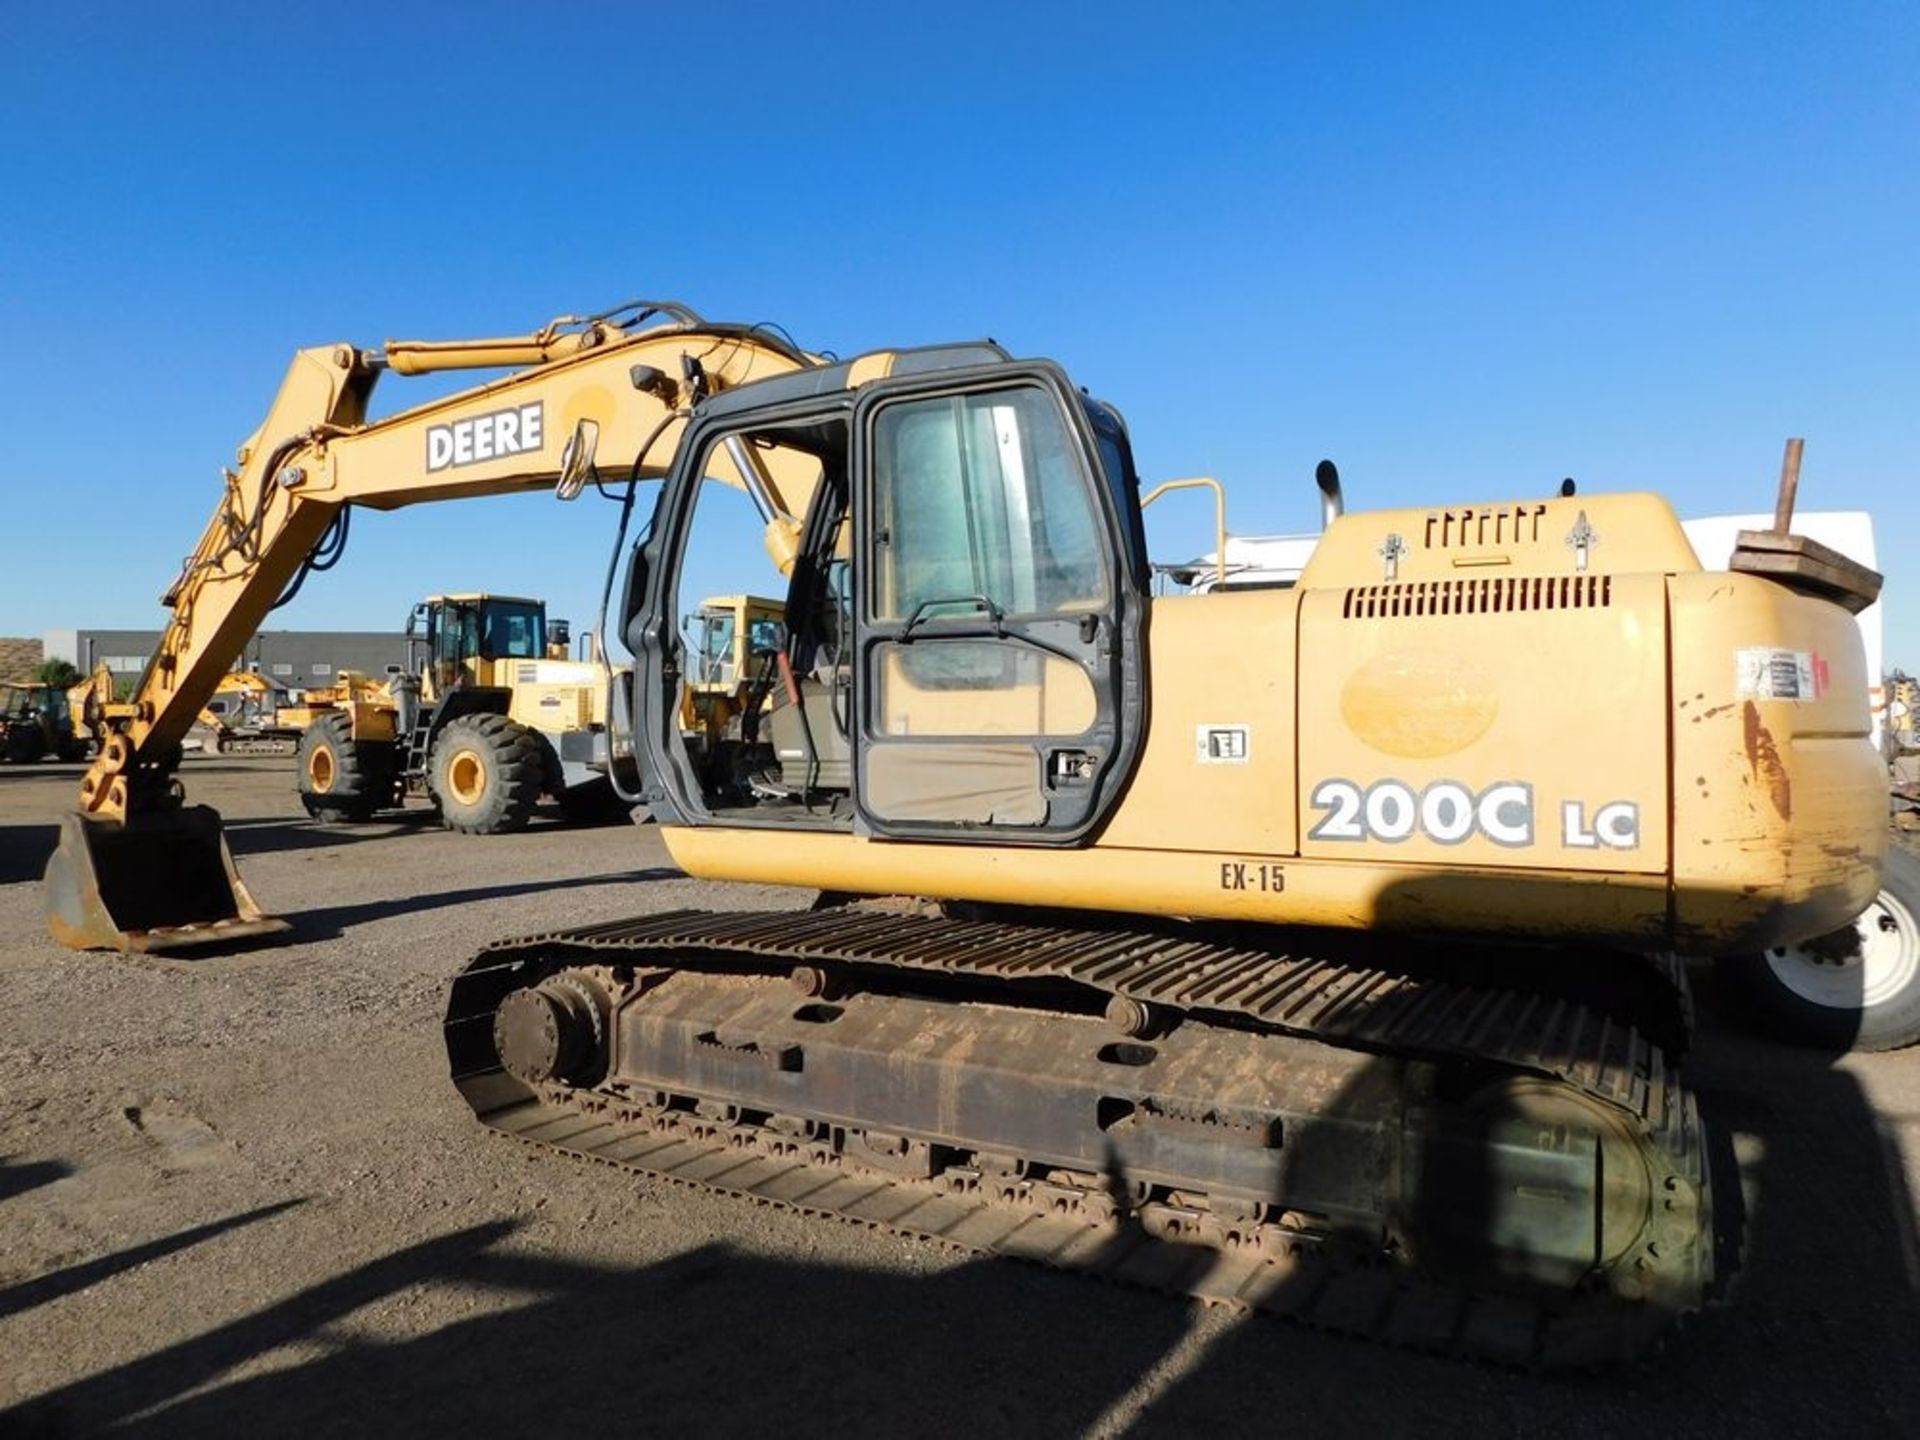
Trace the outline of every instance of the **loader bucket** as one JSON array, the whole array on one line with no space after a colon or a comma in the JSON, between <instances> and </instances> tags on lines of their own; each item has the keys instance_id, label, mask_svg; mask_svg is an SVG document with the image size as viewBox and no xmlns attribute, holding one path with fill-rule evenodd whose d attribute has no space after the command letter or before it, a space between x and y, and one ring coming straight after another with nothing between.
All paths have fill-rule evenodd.
<instances>
[{"instance_id":1,"label":"loader bucket","mask_svg":"<svg viewBox=\"0 0 1920 1440\"><path fill-rule=\"evenodd\" d=\"M144 816L122 823L71 813L63 817L59 842L45 872L45 900L50 931L55 939L70 948L148 952L169 951L280 933L290 928L286 921L262 914L238 876L217 811L204 805Z\"/></svg>"}]
</instances>

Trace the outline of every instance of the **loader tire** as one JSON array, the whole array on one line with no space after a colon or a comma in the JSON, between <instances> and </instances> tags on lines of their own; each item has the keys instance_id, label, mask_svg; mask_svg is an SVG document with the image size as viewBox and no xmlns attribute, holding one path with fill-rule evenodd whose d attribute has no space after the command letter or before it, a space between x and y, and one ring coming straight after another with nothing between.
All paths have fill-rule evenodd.
<instances>
[{"instance_id":1,"label":"loader tire","mask_svg":"<svg viewBox=\"0 0 1920 1440\"><path fill-rule=\"evenodd\" d=\"M392 791L387 757L374 753L385 748L352 740L350 723L345 714L322 715L301 734L296 761L297 778L303 804L310 816L322 823L363 823L370 820Z\"/></svg>"},{"instance_id":2,"label":"loader tire","mask_svg":"<svg viewBox=\"0 0 1920 1440\"><path fill-rule=\"evenodd\" d=\"M1851 927L1821 940L1718 961L1716 974L1732 986L1767 1029L1786 1042L1835 1052L1894 1050L1920 1041L1920 857L1896 848L1887 854L1880 893Z\"/></svg>"},{"instance_id":3,"label":"loader tire","mask_svg":"<svg viewBox=\"0 0 1920 1440\"><path fill-rule=\"evenodd\" d=\"M541 742L534 732L499 714L468 714L450 721L434 740L429 769L429 790L439 806L444 826L463 833L487 835L524 829L542 794L545 771Z\"/></svg>"}]
</instances>

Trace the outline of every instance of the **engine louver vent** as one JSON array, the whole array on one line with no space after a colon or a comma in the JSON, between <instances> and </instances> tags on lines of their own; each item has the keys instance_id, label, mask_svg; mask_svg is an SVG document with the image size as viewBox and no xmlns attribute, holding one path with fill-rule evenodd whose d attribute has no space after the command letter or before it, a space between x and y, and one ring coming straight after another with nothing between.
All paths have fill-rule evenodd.
<instances>
[{"instance_id":1,"label":"engine louver vent","mask_svg":"<svg viewBox=\"0 0 1920 1440\"><path fill-rule=\"evenodd\" d=\"M1433 512L1426 517L1423 545L1426 550L1473 549L1539 543L1541 539L1541 523L1547 511L1545 503L1524 505L1479 507Z\"/></svg>"},{"instance_id":2,"label":"engine louver vent","mask_svg":"<svg viewBox=\"0 0 1920 1440\"><path fill-rule=\"evenodd\" d=\"M1611 575L1587 576L1526 576L1387 584L1349 588L1344 596L1343 619L1402 618L1490 614L1542 610L1606 608L1611 605Z\"/></svg>"}]
</instances>

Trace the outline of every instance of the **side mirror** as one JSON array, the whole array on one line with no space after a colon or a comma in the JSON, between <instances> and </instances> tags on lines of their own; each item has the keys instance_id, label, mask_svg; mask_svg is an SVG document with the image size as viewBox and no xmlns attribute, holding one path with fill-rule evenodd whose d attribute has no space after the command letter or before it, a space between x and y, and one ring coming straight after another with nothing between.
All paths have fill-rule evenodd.
<instances>
[{"instance_id":1,"label":"side mirror","mask_svg":"<svg viewBox=\"0 0 1920 1440\"><path fill-rule=\"evenodd\" d=\"M584 417L578 421L562 452L560 463L560 475L556 487L556 497L564 501L574 500L580 494L592 473L599 432L598 422Z\"/></svg>"}]
</instances>

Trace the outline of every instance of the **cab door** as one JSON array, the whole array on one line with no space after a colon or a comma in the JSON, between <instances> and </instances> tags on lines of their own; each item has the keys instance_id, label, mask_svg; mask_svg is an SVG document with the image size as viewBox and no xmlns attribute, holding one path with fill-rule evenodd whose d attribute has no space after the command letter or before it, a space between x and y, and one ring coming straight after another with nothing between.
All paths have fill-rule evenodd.
<instances>
[{"instance_id":1,"label":"cab door","mask_svg":"<svg viewBox=\"0 0 1920 1440\"><path fill-rule=\"evenodd\" d=\"M1146 586L1129 545L1131 493L1104 474L1095 433L1065 376L1052 366L998 367L969 381L923 379L874 385L855 411L855 804L861 829L880 837L1064 844L1083 838L1108 813L1137 754L1143 718L1141 668Z\"/></svg>"},{"instance_id":2,"label":"cab door","mask_svg":"<svg viewBox=\"0 0 1920 1440\"><path fill-rule=\"evenodd\" d=\"M479 616L472 606L454 602L429 603L427 622L429 661L427 699L437 700L461 683L472 678L467 672L469 662L479 654Z\"/></svg>"}]
</instances>

